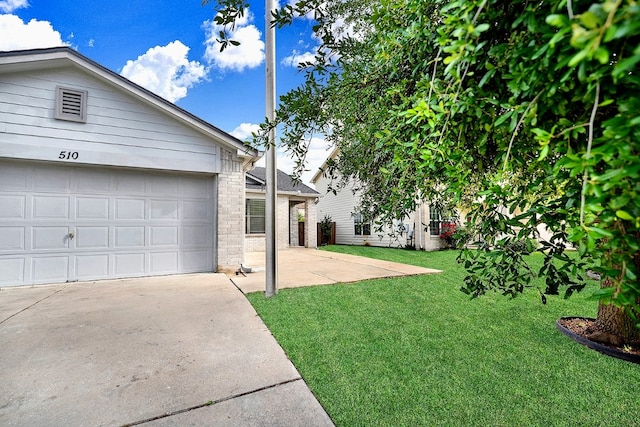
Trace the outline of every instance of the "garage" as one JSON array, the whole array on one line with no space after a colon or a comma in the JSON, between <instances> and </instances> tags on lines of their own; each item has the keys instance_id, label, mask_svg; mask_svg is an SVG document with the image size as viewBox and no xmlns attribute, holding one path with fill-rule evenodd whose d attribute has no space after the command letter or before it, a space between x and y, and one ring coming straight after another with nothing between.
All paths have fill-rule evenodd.
<instances>
[{"instance_id":1,"label":"garage","mask_svg":"<svg viewBox=\"0 0 640 427\"><path fill-rule=\"evenodd\" d=\"M260 157L260 153L227 133L67 47L0 52L0 287L228 270L237 268L244 258L244 175Z\"/></svg>"},{"instance_id":2,"label":"garage","mask_svg":"<svg viewBox=\"0 0 640 427\"><path fill-rule=\"evenodd\" d=\"M5 161L0 164L0 285L5 286L210 271L215 270L215 176L127 170L123 168L98 168Z\"/></svg>"}]
</instances>

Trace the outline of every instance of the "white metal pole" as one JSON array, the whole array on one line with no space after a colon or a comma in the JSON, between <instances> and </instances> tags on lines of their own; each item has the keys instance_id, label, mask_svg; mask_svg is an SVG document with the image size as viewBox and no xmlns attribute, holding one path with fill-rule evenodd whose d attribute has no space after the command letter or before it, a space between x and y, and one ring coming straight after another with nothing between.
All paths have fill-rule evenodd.
<instances>
[{"instance_id":1,"label":"white metal pole","mask_svg":"<svg viewBox=\"0 0 640 427\"><path fill-rule=\"evenodd\" d=\"M277 292L277 173L276 133L275 128L269 131L268 139L269 145L266 152L266 199L265 208L266 262L266 297L274 296ZM272 17L271 13L274 9L274 0L265 0L266 59L265 63L266 73L266 117L271 122L275 120L276 99L275 94L275 29L271 24Z\"/></svg>"}]
</instances>

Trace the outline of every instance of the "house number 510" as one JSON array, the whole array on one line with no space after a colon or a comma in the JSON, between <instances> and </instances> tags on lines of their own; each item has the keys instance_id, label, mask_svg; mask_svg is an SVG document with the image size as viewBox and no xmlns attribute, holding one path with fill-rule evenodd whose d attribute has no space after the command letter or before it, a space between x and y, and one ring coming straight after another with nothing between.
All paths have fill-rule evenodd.
<instances>
[{"instance_id":1,"label":"house number 510","mask_svg":"<svg viewBox=\"0 0 640 427\"><path fill-rule=\"evenodd\" d=\"M71 160L77 160L79 156L79 154L78 152L66 151L61 151L59 154L58 158L60 159Z\"/></svg>"}]
</instances>

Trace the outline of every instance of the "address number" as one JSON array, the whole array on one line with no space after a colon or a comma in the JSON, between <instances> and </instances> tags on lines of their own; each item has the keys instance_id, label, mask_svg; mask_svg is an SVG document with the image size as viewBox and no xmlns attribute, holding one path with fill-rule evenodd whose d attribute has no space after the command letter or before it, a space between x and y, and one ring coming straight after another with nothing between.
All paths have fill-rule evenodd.
<instances>
[{"instance_id":1,"label":"address number","mask_svg":"<svg viewBox=\"0 0 640 427\"><path fill-rule=\"evenodd\" d=\"M61 151L59 154L58 158L60 159L71 160L76 160L80 157L78 152L70 151Z\"/></svg>"}]
</instances>

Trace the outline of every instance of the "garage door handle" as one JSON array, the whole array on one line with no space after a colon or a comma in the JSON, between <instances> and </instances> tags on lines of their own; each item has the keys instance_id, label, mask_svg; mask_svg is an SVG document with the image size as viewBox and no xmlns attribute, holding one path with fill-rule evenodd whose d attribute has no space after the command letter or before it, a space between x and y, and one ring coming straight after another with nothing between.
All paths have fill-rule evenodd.
<instances>
[{"instance_id":1,"label":"garage door handle","mask_svg":"<svg viewBox=\"0 0 640 427\"><path fill-rule=\"evenodd\" d=\"M70 232L68 235L69 239L73 239L75 236L74 232Z\"/></svg>"}]
</instances>

